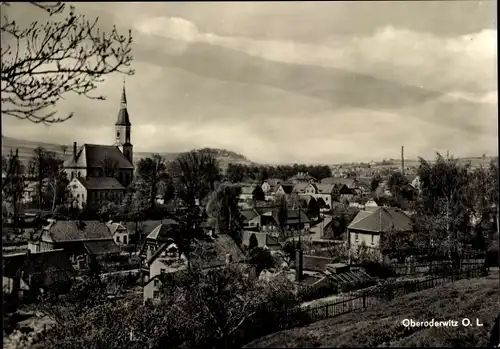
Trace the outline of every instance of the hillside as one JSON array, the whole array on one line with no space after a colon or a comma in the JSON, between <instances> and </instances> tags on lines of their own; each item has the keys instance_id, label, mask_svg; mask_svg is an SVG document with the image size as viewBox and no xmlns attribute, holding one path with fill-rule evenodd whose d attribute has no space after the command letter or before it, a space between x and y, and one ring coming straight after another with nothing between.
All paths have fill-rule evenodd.
<instances>
[{"instance_id":1,"label":"hillside","mask_svg":"<svg viewBox=\"0 0 500 349\"><path fill-rule=\"evenodd\" d=\"M68 145L51 143L46 143L34 141L23 140L15 138L2 136L2 155L7 156L11 150L19 149L19 155L22 162L27 164L33 155L34 148L42 147L57 154L62 157L67 156L72 152L72 145ZM220 149L204 148L210 151L216 156L220 163L220 165L223 169L227 168L229 163L248 164L252 164L252 162L242 155L225 149ZM141 159L152 155L152 152L136 152L134 155L134 163ZM166 161L173 161L179 153L166 153L158 152L168 160Z\"/></svg>"},{"instance_id":2,"label":"hillside","mask_svg":"<svg viewBox=\"0 0 500 349\"><path fill-rule=\"evenodd\" d=\"M489 277L461 281L415 293L396 299L389 303L350 313L334 318L318 322L302 327L279 332L256 340L245 346L245 348L271 348L318 347L471 347L487 347L494 320L498 313L499 305L498 294L499 290L498 269L492 269ZM445 320L460 320L467 317L475 326L476 318L485 326L479 327L449 327L405 328L399 325L403 319L412 319L416 321Z\"/></svg>"}]
</instances>

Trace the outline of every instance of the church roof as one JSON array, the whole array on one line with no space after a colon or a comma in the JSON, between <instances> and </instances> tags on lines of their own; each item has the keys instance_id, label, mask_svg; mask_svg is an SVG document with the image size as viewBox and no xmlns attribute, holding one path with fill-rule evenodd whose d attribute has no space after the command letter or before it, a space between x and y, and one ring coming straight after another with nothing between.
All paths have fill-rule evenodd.
<instances>
[{"instance_id":1,"label":"church roof","mask_svg":"<svg viewBox=\"0 0 500 349\"><path fill-rule=\"evenodd\" d=\"M79 152L78 151L76 161L72 158L73 154L65 163L64 166L69 167L76 165L83 166L89 168L103 168L108 160L111 164L116 164L117 168L122 169L133 169L134 167L126 157L120 150L118 146L108 145L84 144Z\"/></svg>"},{"instance_id":2,"label":"church roof","mask_svg":"<svg viewBox=\"0 0 500 349\"><path fill-rule=\"evenodd\" d=\"M77 178L87 190L124 190L125 188L116 178L106 177L95 177L81 178Z\"/></svg>"},{"instance_id":3,"label":"church roof","mask_svg":"<svg viewBox=\"0 0 500 349\"><path fill-rule=\"evenodd\" d=\"M117 121L115 125L118 126L131 126L127 109L127 101L126 97L125 86L123 86L123 88L121 100L121 106L118 115Z\"/></svg>"}]
</instances>

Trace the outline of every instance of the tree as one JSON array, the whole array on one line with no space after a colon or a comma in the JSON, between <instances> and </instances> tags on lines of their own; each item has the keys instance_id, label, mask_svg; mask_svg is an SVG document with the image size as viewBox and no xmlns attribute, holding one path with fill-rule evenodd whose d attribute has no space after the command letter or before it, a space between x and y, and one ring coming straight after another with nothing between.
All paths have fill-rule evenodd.
<instances>
[{"instance_id":1,"label":"tree","mask_svg":"<svg viewBox=\"0 0 500 349\"><path fill-rule=\"evenodd\" d=\"M251 250L257 247L258 247L258 241L256 235L252 233L249 239L249 242L248 249Z\"/></svg>"},{"instance_id":2,"label":"tree","mask_svg":"<svg viewBox=\"0 0 500 349\"><path fill-rule=\"evenodd\" d=\"M83 15L77 14L74 7L70 6L68 11L66 4L60 2L52 5L35 2L33 8L49 14L48 22L34 22L23 28L14 20L8 17L9 11L5 9L6 14L1 22L2 45L1 54L2 63L1 76L1 113L36 123L52 124L65 121L72 117L72 113L61 118L56 117L56 111L48 111L70 92L92 99L104 100L104 96L89 94L104 81L103 77L116 72L131 75L135 72L129 68L132 60L131 51L132 37L129 30L128 36L120 34L115 27L107 34L98 28L98 19L89 20ZM8 4L12 7L19 4Z\"/></svg>"},{"instance_id":3,"label":"tree","mask_svg":"<svg viewBox=\"0 0 500 349\"><path fill-rule=\"evenodd\" d=\"M248 252L249 258L249 264L253 266L255 271L255 277L258 278L263 270L267 269L274 268L276 264L274 259L269 250L265 248L261 247L254 247Z\"/></svg>"},{"instance_id":4,"label":"tree","mask_svg":"<svg viewBox=\"0 0 500 349\"><path fill-rule=\"evenodd\" d=\"M170 178L167 172L167 167L165 158L158 154L154 154L150 157L140 159L137 165L137 171L138 175L143 182L148 193L149 201L149 209L153 209L156 202L156 198L157 194L162 182L166 181Z\"/></svg>"},{"instance_id":5,"label":"tree","mask_svg":"<svg viewBox=\"0 0 500 349\"><path fill-rule=\"evenodd\" d=\"M400 196L403 192L405 188L405 186L409 184L407 178L403 176L402 172L397 171L392 174L389 178L388 183L387 181L388 187L389 189L394 196Z\"/></svg>"},{"instance_id":6,"label":"tree","mask_svg":"<svg viewBox=\"0 0 500 349\"><path fill-rule=\"evenodd\" d=\"M45 188L44 182L47 183L47 180L55 178L62 164L58 160L54 152L48 151L42 147L38 147L34 150L34 154L29 163L29 175L36 179L37 185L39 209L42 210L44 207L44 186Z\"/></svg>"},{"instance_id":7,"label":"tree","mask_svg":"<svg viewBox=\"0 0 500 349\"><path fill-rule=\"evenodd\" d=\"M375 175L372 179L370 184L370 188L372 192L375 192L379 186L379 185L382 181L380 175Z\"/></svg>"},{"instance_id":8,"label":"tree","mask_svg":"<svg viewBox=\"0 0 500 349\"><path fill-rule=\"evenodd\" d=\"M230 163L227 168L225 172L225 176L227 180L233 183L238 183L242 182L245 178L245 171L242 165L238 164L234 164Z\"/></svg>"},{"instance_id":9,"label":"tree","mask_svg":"<svg viewBox=\"0 0 500 349\"><path fill-rule=\"evenodd\" d=\"M277 212L279 226L281 233L282 238L286 238L287 236L286 230L287 224L286 224L288 217L288 209L286 197L284 195L277 198L277 204L278 214Z\"/></svg>"},{"instance_id":10,"label":"tree","mask_svg":"<svg viewBox=\"0 0 500 349\"><path fill-rule=\"evenodd\" d=\"M102 173L104 177L108 177L115 178L118 176L119 165L118 160L112 158L105 154L104 158L101 163L102 167Z\"/></svg>"},{"instance_id":11,"label":"tree","mask_svg":"<svg viewBox=\"0 0 500 349\"><path fill-rule=\"evenodd\" d=\"M180 154L172 164L170 168L178 196L183 200L186 205L194 205L206 197L209 193L215 189L215 185L221 178L219 165L217 160L211 152L205 151L194 150L189 152Z\"/></svg>"},{"instance_id":12,"label":"tree","mask_svg":"<svg viewBox=\"0 0 500 349\"><path fill-rule=\"evenodd\" d=\"M207 215L214 219L216 224L215 231L230 235L237 244L241 245L241 230L243 226L243 219L238 206L238 199L241 192L241 188L240 186L228 183L221 183L209 196L208 202L206 208Z\"/></svg>"},{"instance_id":13,"label":"tree","mask_svg":"<svg viewBox=\"0 0 500 349\"><path fill-rule=\"evenodd\" d=\"M13 208L13 212L14 228L17 229L19 217L19 208L26 185L25 184L25 174L24 167L19 158L18 149L16 149L15 154L11 149L9 156L4 160L5 162L1 165L5 166L5 177L3 180L3 194L8 202L11 201Z\"/></svg>"},{"instance_id":14,"label":"tree","mask_svg":"<svg viewBox=\"0 0 500 349\"><path fill-rule=\"evenodd\" d=\"M421 198L418 210L420 215L426 215L434 218L434 223L430 224L434 230L439 229L446 231L446 243L450 257L452 253L458 251L458 245L460 241L468 240L467 233L468 222L472 211L471 183L467 168L458 164L457 160L449 156L445 158L438 153L436 162L432 165L420 157L420 165L418 171L421 183Z\"/></svg>"}]
</instances>

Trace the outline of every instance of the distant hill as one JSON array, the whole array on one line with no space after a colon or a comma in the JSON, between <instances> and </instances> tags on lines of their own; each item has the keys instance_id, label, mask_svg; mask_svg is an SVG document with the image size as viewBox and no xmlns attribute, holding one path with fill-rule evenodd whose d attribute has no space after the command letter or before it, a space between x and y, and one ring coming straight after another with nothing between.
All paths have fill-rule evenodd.
<instances>
[{"instance_id":1,"label":"distant hill","mask_svg":"<svg viewBox=\"0 0 500 349\"><path fill-rule=\"evenodd\" d=\"M7 156L11 150L19 149L19 157L23 163L27 164L32 157L34 149L41 147L53 152L62 157L68 156L72 151L73 144L69 145L50 143L46 143L34 141L23 140L15 138L2 136L2 155ZM207 150L213 153L219 161L222 169L226 169L229 163L240 164L245 164L249 165L253 163L244 156L228 150L223 149L205 148ZM145 157L151 156L154 152L134 152L134 163ZM179 153L165 153L157 152L161 155L165 157L168 162L174 160Z\"/></svg>"}]
</instances>

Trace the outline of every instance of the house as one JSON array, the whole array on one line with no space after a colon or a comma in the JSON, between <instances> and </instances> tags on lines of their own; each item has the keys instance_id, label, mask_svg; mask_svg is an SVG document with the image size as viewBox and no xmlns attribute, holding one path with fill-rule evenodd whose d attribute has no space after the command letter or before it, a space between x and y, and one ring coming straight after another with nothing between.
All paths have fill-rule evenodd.
<instances>
[{"instance_id":1,"label":"house","mask_svg":"<svg viewBox=\"0 0 500 349\"><path fill-rule=\"evenodd\" d=\"M379 249L380 239L381 235L390 231L403 232L413 232L413 223L411 218L398 208L388 207L368 207L358 213L348 226L349 246L351 250L357 249L361 244L374 249Z\"/></svg>"},{"instance_id":2,"label":"house","mask_svg":"<svg viewBox=\"0 0 500 349\"><path fill-rule=\"evenodd\" d=\"M131 125L127 108L127 102L125 90L125 86L123 86L120 108L115 126L115 138L114 145L83 144L80 148L75 141L73 144L73 151L68 156L63 165L68 178L72 180L75 178L102 178L111 177L117 179L123 187L128 187L133 180L134 176L133 153L133 146L131 143Z\"/></svg>"},{"instance_id":3,"label":"house","mask_svg":"<svg viewBox=\"0 0 500 349\"><path fill-rule=\"evenodd\" d=\"M250 239L253 234L257 239L258 244L257 246L262 248L269 249L272 253L278 251L282 251L282 246L277 239L277 238L272 236L267 233L263 232L258 232L248 231L244 230L242 234L242 245L246 247L250 246Z\"/></svg>"},{"instance_id":4,"label":"house","mask_svg":"<svg viewBox=\"0 0 500 349\"><path fill-rule=\"evenodd\" d=\"M302 232L309 231L310 225L310 221L308 217L303 209L287 209L286 213L287 215L284 225L287 232L300 231ZM279 232L280 228L280 223L279 210L275 208L272 212L272 217L274 221L268 225L264 226L263 229L265 231L272 231Z\"/></svg>"},{"instance_id":5,"label":"house","mask_svg":"<svg viewBox=\"0 0 500 349\"><path fill-rule=\"evenodd\" d=\"M299 200L300 208L304 209L307 215L310 219L311 220L315 220L319 218L320 212L320 206L318 202L314 197L314 196L306 194L301 194L303 195L299 195Z\"/></svg>"},{"instance_id":6,"label":"house","mask_svg":"<svg viewBox=\"0 0 500 349\"><path fill-rule=\"evenodd\" d=\"M372 199L371 199L367 201L364 206L366 207L364 208L373 207L378 207L378 204Z\"/></svg>"},{"instance_id":7,"label":"house","mask_svg":"<svg viewBox=\"0 0 500 349\"><path fill-rule=\"evenodd\" d=\"M356 194L355 190L350 188L346 185L342 185L337 191L338 196L341 201L351 201L352 199Z\"/></svg>"},{"instance_id":8,"label":"house","mask_svg":"<svg viewBox=\"0 0 500 349\"><path fill-rule=\"evenodd\" d=\"M317 200L321 198L325 204L325 207L321 210L323 211L327 211L331 209L336 193L336 185L334 184L330 184L318 183L320 184L315 184L315 188L317 189L316 193L312 194L311 192L311 195Z\"/></svg>"},{"instance_id":9,"label":"house","mask_svg":"<svg viewBox=\"0 0 500 349\"><path fill-rule=\"evenodd\" d=\"M174 235L178 228L179 224L176 220L170 219L166 219L152 230L147 236L139 252L139 256L143 262L143 270L149 274L149 268L154 256L158 256L169 246L174 242Z\"/></svg>"},{"instance_id":10,"label":"house","mask_svg":"<svg viewBox=\"0 0 500 349\"><path fill-rule=\"evenodd\" d=\"M118 203L122 202L126 189L116 178L106 177L101 178L95 177L81 178L83 177L78 177L72 179L68 185L68 189L71 194L73 207L76 207L82 209L87 206L98 207L109 202Z\"/></svg>"},{"instance_id":11,"label":"house","mask_svg":"<svg viewBox=\"0 0 500 349\"><path fill-rule=\"evenodd\" d=\"M332 177L328 177L321 180L321 184L333 184L339 187L345 185L349 188L351 189L358 188L359 184L357 180L353 178L344 178Z\"/></svg>"},{"instance_id":12,"label":"house","mask_svg":"<svg viewBox=\"0 0 500 349\"><path fill-rule=\"evenodd\" d=\"M293 191L293 187L295 187L291 184L279 184L276 189L275 194L276 196L283 195L291 194Z\"/></svg>"},{"instance_id":13,"label":"house","mask_svg":"<svg viewBox=\"0 0 500 349\"><path fill-rule=\"evenodd\" d=\"M294 177L289 178L287 182L292 183L290 184L307 183L312 183L316 182L316 179L312 176L307 173L303 172L300 172L293 176Z\"/></svg>"},{"instance_id":14,"label":"house","mask_svg":"<svg viewBox=\"0 0 500 349\"><path fill-rule=\"evenodd\" d=\"M64 249L74 269L86 269L92 259L107 256L120 254L120 249L115 243L112 235L105 223L97 221L51 221L48 226L44 227L41 233L30 246L32 252L40 252L49 251L57 249Z\"/></svg>"},{"instance_id":15,"label":"house","mask_svg":"<svg viewBox=\"0 0 500 349\"><path fill-rule=\"evenodd\" d=\"M126 246L130 244L131 242L131 235L130 233L123 222L115 223L111 221L109 221L106 225L110 231L116 244L120 246Z\"/></svg>"},{"instance_id":16,"label":"house","mask_svg":"<svg viewBox=\"0 0 500 349\"><path fill-rule=\"evenodd\" d=\"M193 245L192 258L191 262L194 267L199 267L202 271L224 266L230 263L240 263L245 260L245 256L241 250L230 236L224 234L220 234L206 241L196 241ZM161 287L168 281L169 276L186 269L186 258L183 256L174 256L178 252L175 244L170 243L161 247L161 253L156 253L148 262L150 265L149 277L144 286L143 291L144 300L159 300Z\"/></svg>"},{"instance_id":17,"label":"house","mask_svg":"<svg viewBox=\"0 0 500 349\"><path fill-rule=\"evenodd\" d=\"M22 291L25 297L27 291L30 295L35 296L41 291L49 291L61 293L68 291L71 286L74 275L74 270L65 252L61 249L48 251L31 253L30 251L11 255L3 256L3 268L4 286L11 292Z\"/></svg>"},{"instance_id":18,"label":"house","mask_svg":"<svg viewBox=\"0 0 500 349\"><path fill-rule=\"evenodd\" d=\"M269 179L264 180L261 186L261 187L266 195L267 194L274 193L280 184L285 182L284 180L276 178L267 178Z\"/></svg>"},{"instance_id":19,"label":"house","mask_svg":"<svg viewBox=\"0 0 500 349\"><path fill-rule=\"evenodd\" d=\"M252 200L257 201L264 201L265 199L265 194L261 186L257 185L246 185L241 187L241 192L238 198L242 201Z\"/></svg>"},{"instance_id":20,"label":"house","mask_svg":"<svg viewBox=\"0 0 500 349\"><path fill-rule=\"evenodd\" d=\"M241 213L244 218L243 224L245 229L249 229L257 231L259 231L262 225L261 222L261 217L258 211L254 208L247 208L249 209L244 209L240 211Z\"/></svg>"}]
</instances>

